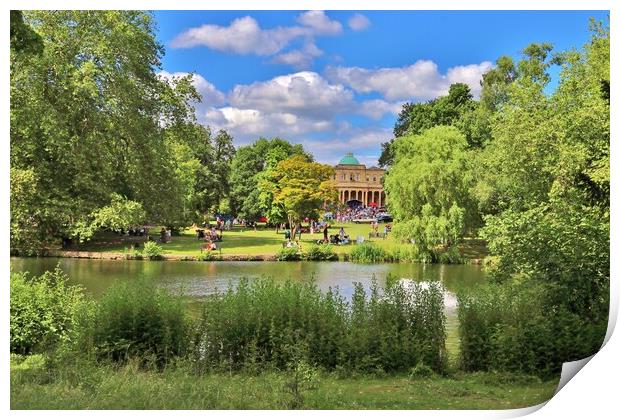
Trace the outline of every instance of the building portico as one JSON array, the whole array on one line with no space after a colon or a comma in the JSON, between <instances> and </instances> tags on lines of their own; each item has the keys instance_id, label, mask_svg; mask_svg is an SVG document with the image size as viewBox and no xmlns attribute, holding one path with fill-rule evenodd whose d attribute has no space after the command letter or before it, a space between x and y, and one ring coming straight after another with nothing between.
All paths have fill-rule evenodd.
<instances>
[{"instance_id":1,"label":"building portico","mask_svg":"<svg viewBox=\"0 0 620 420\"><path fill-rule=\"evenodd\" d=\"M373 167L367 168L356 159L352 153L347 153L339 162L335 167L335 172L334 179L339 195L339 201L344 204L357 204L366 207L373 205L381 207L386 205L387 199L381 181L385 171L377 167Z\"/></svg>"}]
</instances>

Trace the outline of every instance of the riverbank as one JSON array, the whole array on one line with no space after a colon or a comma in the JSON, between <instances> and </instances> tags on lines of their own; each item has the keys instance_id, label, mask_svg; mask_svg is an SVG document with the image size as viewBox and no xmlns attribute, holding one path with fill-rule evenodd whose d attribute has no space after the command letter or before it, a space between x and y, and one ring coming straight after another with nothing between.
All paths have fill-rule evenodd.
<instances>
[{"instance_id":1,"label":"riverbank","mask_svg":"<svg viewBox=\"0 0 620 420\"><path fill-rule=\"evenodd\" d=\"M174 261L216 260L221 261L276 261L277 253L282 250L285 243L283 232L260 225L257 229L249 229L235 226L232 230L223 232L223 240L217 243L218 249L208 254L201 249L203 242L197 239L195 229L188 229L172 236L171 242L160 244L163 253L159 259ZM109 232L102 232L88 242L81 244L75 244L64 249L56 248L42 250L39 254L43 256L70 258L103 259L113 260L142 258L138 253L141 248L134 249L130 240L141 238L125 237ZM328 233L335 235L342 227L353 242L342 245L334 245L332 249L340 261L348 261L357 237L363 237L365 243L370 243L389 252L412 246L398 242L389 234L385 237L369 237L370 229L369 225L351 223L333 224ZM485 243L477 239L467 239L457 246L464 261L474 264L481 264L487 253ZM312 233L303 233L299 242L303 251L307 250L323 237L322 232ZM159 227L151 227L149 233L154 237L158 237ZM382 224L378 231L383 232Z\"/></svg>"},{"instance_id":2,"label":"riverbank","mask_svg":"<svg viewBox=\"0 0 620 420\"><path fill-rule=\"evenodd\" d=\"M335 374L319 373L297 397L290 392L291 374L284 372L272 372L253 375L245 373L197 375L183 367L170 367L158 372L139 369L135 364L118 367L107 365L83 365L53 370L45 369L43 356L36 356L26 359L11 358L10 409L253 409L289 409L294 404L303 409L509 409L526 407L543 403L552 397L558 383L558 378L543 381L534 377L518 375L486 373L455 373L444 376L412 377L405 375L364 375L341 377Z\"/></svg>"}]
</instances>

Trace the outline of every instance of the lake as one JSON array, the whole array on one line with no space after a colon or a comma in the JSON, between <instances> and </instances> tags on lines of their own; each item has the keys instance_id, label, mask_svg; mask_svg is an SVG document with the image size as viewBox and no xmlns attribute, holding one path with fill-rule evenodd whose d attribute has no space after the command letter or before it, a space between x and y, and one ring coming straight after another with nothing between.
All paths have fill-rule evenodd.
<instances>
[{"instance_id":1,"label":"lake","mask_svg":"<svg viewBox=\"0 0 620 420\"><path fill-rule=\"evenodd\" d=\"M456 306L455 294L485 282L485 275L479 265L453 265L406 263L363 264L348 262L250 262L226 262L110 260L79 259L71 258L26 258L12 257L11 262L11 271L27 271L31 274L38 275L48 270L52 270L58 265L69 276L70 284L78 284L84 287L86 292L96 298L100 296L113 284L120 281L141 278L151 279L172 292L181 294L189 298L199 299L218 290L225 290L230 284L234 285L242 278L257 278L263 276L269 276L278 279L293 279L299 281L314 281L321 290L338 287L341 294L347 298L351 296L355 282L359 282L368 290L374 278L381 287L389 275L408 281L438 281L444 284L446 311L452 314Z\"/></svg>"}]
</instances>

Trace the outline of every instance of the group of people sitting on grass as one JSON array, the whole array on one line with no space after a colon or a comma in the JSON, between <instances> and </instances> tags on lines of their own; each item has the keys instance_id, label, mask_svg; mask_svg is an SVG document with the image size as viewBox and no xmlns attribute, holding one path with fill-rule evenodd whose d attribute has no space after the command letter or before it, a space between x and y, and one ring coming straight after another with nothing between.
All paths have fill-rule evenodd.
<instances>
[{"instance_id":1,"label":"group of people sitting on grass","mask_svg":"<svg viewBox=\"0 0 620 420\"><path fill-rule=\"evenodd\" d=\"M148 229L146 226L138 227L131 226L126 232L123 229L120 233L126 236L148 236Z\"/></svg>"}]
</instances>

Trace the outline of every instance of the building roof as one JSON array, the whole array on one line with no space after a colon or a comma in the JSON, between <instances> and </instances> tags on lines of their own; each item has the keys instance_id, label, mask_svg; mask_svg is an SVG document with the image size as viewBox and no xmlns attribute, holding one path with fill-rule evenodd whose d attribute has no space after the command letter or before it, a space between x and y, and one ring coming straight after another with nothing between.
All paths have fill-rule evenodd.
<instances>
[{"instance_id":1,"label":"building roof","mask_svg":"<svg viewBox=\"0 0 620 420\"><path fill-rule=\"evenodd\" d=\"M340 165L360 165L360 162L354 157L353 153L346 153L345 156L340 159L339 164Z\"/></svg>"}]
</instances>

